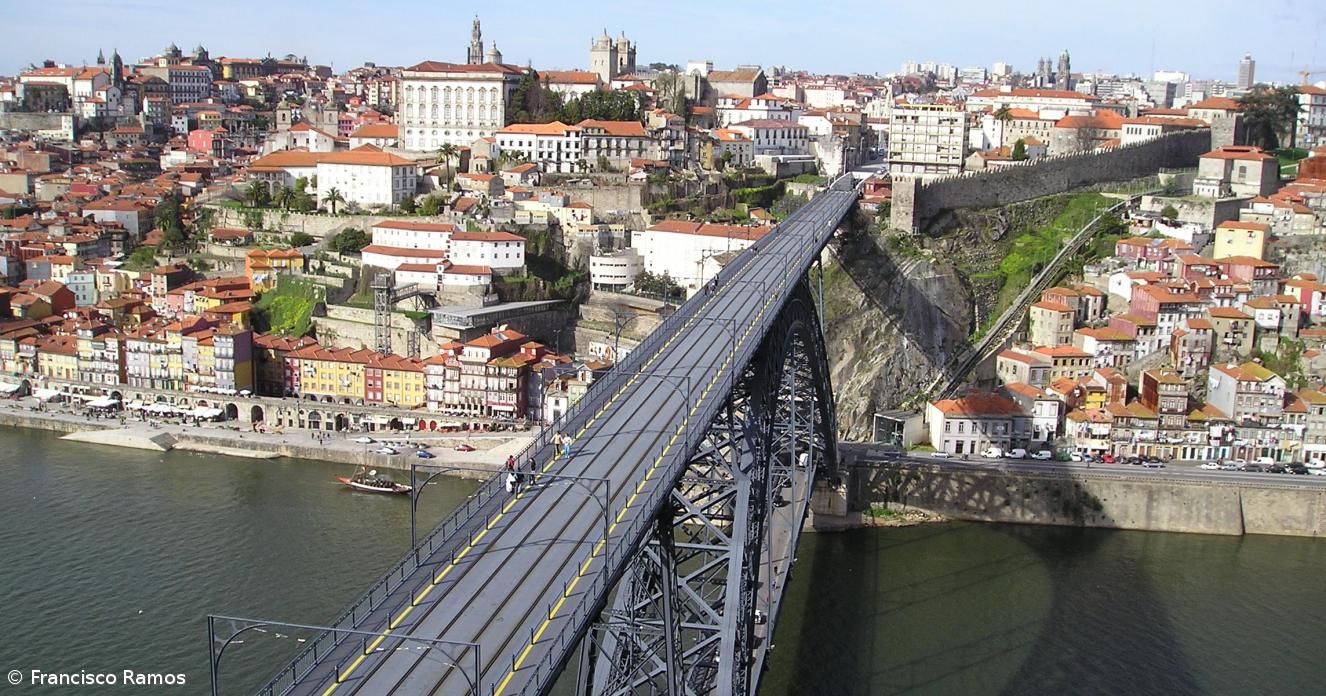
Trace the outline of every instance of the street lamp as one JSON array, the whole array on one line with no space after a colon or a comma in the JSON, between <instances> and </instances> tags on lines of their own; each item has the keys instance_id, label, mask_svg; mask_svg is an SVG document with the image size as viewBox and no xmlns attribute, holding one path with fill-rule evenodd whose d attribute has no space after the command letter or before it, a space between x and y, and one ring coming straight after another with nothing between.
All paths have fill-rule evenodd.
<instances>
[{"instance_id":1,"label":"street lamp","mask_svg":"<svg viewBox=\"0 0 1326 696\"><path fill-rule=\"evenodd\" d=\"M291 682L287 689L298 684L308 674L300 675L297 670L300 658L311 651L315 665L320 661L319 648L327 634L331 635L332 644L321 657L325 657L342 643L341 634L361 636L366 645L368 638L380 640L390 637L427 644L431 648L441 649L446 658L451 661L442 663L460 670L468 685L468 693L479 695L478 684L482 674L481 670L480 647L478 643L430 638L415 635L365 631L352 628L342 628L301 624L268 620L209 614L207 618L209 645L209 675L211 696L218 696L220 661L226 649L232 644L239 644L238 637L251 630L261 631L267 627L282 627L299 630L316 631L322 633L280 673L260 693L272 694L276 692L275 686L289 673ZM472 650L474 675L472 679L467 668L460 665L460 661L447 650L458 648L460 653L467 649ZM219 620L226 622L236 629L217 646L218 640L215 623ZM338 665L336 679L337 684L342 683Z\"/></svg>"}]
</instances>

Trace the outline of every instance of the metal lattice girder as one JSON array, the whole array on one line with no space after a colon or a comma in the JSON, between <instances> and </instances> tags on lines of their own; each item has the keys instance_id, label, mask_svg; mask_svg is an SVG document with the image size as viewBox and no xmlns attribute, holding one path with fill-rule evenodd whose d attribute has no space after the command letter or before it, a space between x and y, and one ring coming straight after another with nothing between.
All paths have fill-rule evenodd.
<instances>
[{"instance_id":1,"label":"metal lattice girder","mask_svg":"<svg viewBox=\"0 0 1326 696\"><path fill-rule=\"evenodd\" d=\"M835 468L835 427L823 341L807 287L802 283L691 456L671 495L671 505L660 515L658 531L641 546L610 607L590 633L582 651L579 694L752 694L755 687L808 502L815 472Z\"/></svg>"}]
</instances>

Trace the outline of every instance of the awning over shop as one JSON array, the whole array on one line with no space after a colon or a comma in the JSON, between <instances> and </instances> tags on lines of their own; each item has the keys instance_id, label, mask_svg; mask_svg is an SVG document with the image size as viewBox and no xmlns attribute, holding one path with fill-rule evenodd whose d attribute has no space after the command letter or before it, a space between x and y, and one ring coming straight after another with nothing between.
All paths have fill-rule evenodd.
<instances>
[{"instance_id":1,"label":"awning over shop","mask_svg":"<svg viewBox=\"0 0 1326 696\"><path fill-rule=\"evenodd\" d=\"M0 394L12 394L20 390L22 386L18 384L14 384L6 382L0 382Z\"/></svg>"},{"instance_id":2,"label":"awning over shop","mask_svg":"<svg viewBox=\"0 0 1326 696\"><path fill-rule=\"evenodd\" d=\"M85 405L90 408L113 408L119 406L120 400L113 397L102 397L91 400Z\"/></svg>"},{"instance_id":3,"label":"awning over shop","mask_svg":"<svg viewBox=\"0 0 1326 696\"><path fill-rule=\"evenodd\" d=\"M44 402L48 402L64 396L62 392L52 389L39 388L34 391L32 395L39 400Z\"/></svg>"}]
</instances>

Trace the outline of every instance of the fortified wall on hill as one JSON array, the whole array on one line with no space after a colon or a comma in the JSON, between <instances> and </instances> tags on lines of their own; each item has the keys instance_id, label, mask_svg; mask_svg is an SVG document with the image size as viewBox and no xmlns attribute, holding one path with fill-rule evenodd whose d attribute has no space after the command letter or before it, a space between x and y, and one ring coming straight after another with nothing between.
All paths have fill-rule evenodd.
<instances>
[{"instance_id":1,"label":"fortified wall on hill","mask_svg":"<svg viewBox=\"0 0 1326 696\"><path fill-rule=\"evenodd\" d=\"M1211 150L1212 136L1208 129L1172 133L1147 141L1107 150L1043 158L1032 163L1004 167L987 171L935 179L924 182L912 177L899 177L893 182L890 227L915 233L932 231L948 212L960 208L997 206L1060 193L1096 183L1127 180L1151 175L1163 168L1195 167L1201 154Z\"/></svg>"}]
</instances>

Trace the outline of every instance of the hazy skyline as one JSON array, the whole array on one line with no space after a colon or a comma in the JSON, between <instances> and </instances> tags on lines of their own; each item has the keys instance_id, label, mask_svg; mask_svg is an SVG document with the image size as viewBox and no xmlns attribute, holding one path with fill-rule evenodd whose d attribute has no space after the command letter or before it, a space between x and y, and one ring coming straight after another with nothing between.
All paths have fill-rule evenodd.
<instances>
[{"instance_id":1,"label":"hazy skyline","mask_svg":"<svg viewBox=\"0 0 1326 696\"><path fill-rule=\"evenodd\" d=\"M0 45L0 73L12 75L44 58L75 65L94 62L99 47L108 55L117 48L127 63L159 54L172 41L187 53L201 42L213 56L255 57L293 53L341 72L369 61L382 65L410 65L427 59L463 62L473 16L480 15L486 46L496 41L507 62L547 69L587 68L589 41L605 29L614 37L623 31L638 45L638 64L708 59L721 69L749 63L837 73L883 73L896 71L904 60L948 62L961 67L1006 62L1025 73L1034 70L1036 58L1070 50L1074 71L1149 74L1158 69L1186 70L1196 78L1234 80L1239 58L1252 52L1258 81L1296 82L1303 66L1326 69L1326 60L1316 38L1326 23L1326 6L1312 0L1279 0L1254 8L1239 0L1210 0L1199 12L1165 3L1120 0L1103 14L1080 17L1062 0L984 3L937 0L925 4L851 0L819 5L775 0L705 3L683 0L664 5L603 6L591 14L478 2L430 3L397 0L368 4L329 0L312 6L235 0L221 5L183 5L162 0L60 0L25 6L22 16L10 16L9 40Z\"/></svg>"}]
</instances>

